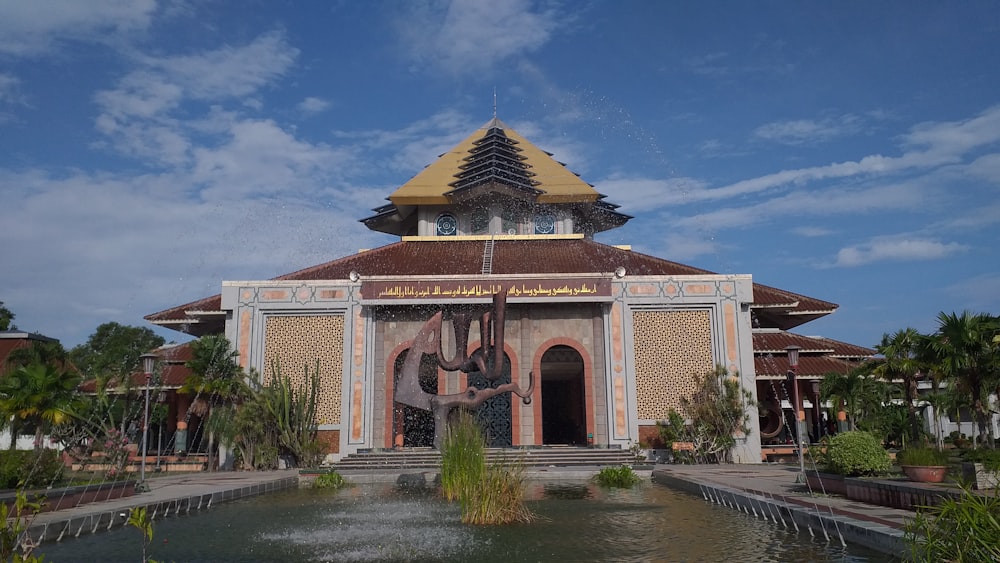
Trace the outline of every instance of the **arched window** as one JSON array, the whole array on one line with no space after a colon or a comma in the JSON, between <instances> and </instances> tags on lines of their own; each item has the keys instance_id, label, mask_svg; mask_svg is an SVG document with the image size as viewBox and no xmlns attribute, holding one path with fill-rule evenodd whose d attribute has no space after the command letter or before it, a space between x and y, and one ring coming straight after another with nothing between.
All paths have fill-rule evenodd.
<instances>
[{"instance_id":1,"label":"arched window","mask_svg":"<svg viewBox=\"0 0 1000 563\"><path fill-rule=\"evenodd\" d=\"M457 234L457 226L458 226L456 218L452 215L448 213L445 213L438 216L435 222L437 236L453 236Z\"/></svg>"}]
</instances>

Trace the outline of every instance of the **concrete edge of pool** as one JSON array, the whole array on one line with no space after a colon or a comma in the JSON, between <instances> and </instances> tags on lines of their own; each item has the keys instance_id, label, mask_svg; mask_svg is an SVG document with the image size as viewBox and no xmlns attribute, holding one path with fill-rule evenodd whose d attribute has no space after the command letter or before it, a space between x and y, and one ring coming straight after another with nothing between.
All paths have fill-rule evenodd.
<instances>
[{"instance_id":1,"label":"concrete edge of pool","mask_svg":"<svg viewBox=\"0 0 1000 563\"><path fill-rule=\"evenodd\" d=\"M762 466L658 466L651 471L639 471L640 476L668 487L702 497L705 501L743 512L750 516L770 520L775 525L802 529L833 542L845 541L898 557L906 552L901 522L907 517L906 512L845 502L831 497L813 497L794 492L789 483L794 483L795 473L786 468ZM298 487L309 480L293 470L262 472L219 472L158 477L148 480L150 491L120 499L84 505L36 515L29 528L29 537L36 543L59 541L124 526L128 509L145 506L155 520L206 509L216 504ZM433 483L437 471L398 471L345 473L344 478L354 484L395 482ZM599 468L554 468L528 469L526 477L532 480L588 480L598 472Z\"/></svg>"},{"instance_id":2,"label":"concrete edge of pool","mask_svg":"<svg viewBox=\"0 0 1000 563\"><path fill-rule=\"evenodd\" d=\"M866 547L885 554L900 557L908 551L903 530L860 514L851 514L841 508L833 509L829 503L806 505L799 499L790 499L781 494L763 490L750 491L717 483L672 474L666 471L653 470L653 480L666 486L700 496L706 501L745 513L753 517L771 521L778 526L803 530L834 543L844 541Z\"/></svg>"}]
</instances>

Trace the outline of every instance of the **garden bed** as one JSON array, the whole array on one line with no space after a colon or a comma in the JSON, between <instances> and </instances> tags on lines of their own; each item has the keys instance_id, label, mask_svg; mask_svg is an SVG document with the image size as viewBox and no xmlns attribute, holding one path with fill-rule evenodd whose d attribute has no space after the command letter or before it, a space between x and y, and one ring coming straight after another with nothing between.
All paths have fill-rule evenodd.
<instances>
[{"instance_id":1,"label":"garden bed","mask_svg":"<svg viewBox=\"0 0 1000 563\"><path fill-rule=\"evenodd\" d=\"M919 507L937 505L945 498L961 499L961 492L958 488L948 485L916 483L906 480L843 477L839 475L815 472L807 472L807 482L812 490L843 495L849 499L870 504L906 510L915 510Z\"/></svg>"}]
</instances>

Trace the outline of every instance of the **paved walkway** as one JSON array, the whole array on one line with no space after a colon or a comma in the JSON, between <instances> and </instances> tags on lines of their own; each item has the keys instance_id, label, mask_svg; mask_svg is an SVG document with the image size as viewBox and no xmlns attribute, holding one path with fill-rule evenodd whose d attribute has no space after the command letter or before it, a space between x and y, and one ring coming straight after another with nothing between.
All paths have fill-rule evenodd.
<instances>
[{"instance_id":1,"label":"paved walkway","mask_svg":"<svg viewBox=\"0 0 1000 563\"><path fill-rule=\"evenodd\" d=\"M833 541L845 540L896 556L902 556L907 548L903 540L905 523L915 515L910 511L868 504L810 489L806 484L797 482L799 471L797 467L777 465L657 465L653 472L653 481L701 495L708 501L718 503L759 517L773 520L780 525L793 525L806 528L816 535L825 535Z\"/></svg>"},{"instance_id":2,"label":"paved walkway","mask_svg":"<svg viewBox=\"0 0 1000 563\"><path fill-rule=\"evenodd\" d=\"M39 514L32 520L29 530L31 540L38 543L60 540L123 526L130 508L145 506L153 520L174 514L209 508L213 504L299 486L298 472L294 470L277 471L247 472L211 472L156 476L147 480L149 490L132 496L111 500L91 503Z\"/></svg>"}]
</instances>

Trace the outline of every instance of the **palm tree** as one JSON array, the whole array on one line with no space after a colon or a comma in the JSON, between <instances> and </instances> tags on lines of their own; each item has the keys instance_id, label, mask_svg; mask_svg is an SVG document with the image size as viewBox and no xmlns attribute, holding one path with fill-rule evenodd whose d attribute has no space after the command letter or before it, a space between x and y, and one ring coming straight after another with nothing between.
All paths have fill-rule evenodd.
<instances>
[{"instance_id":1,"label":"palm tree","mask_svg":"<svg viewBox=\"0 0 1000 563\"><path fill-rule=\"evenodd\" d=\"M230 403L237 400L245 394L246 386L244 372L237 360L239 353L234 350L226 337L222 335L207 335L192 343L192 359L185 364L192 371L179 392L194 393L195 399L190 410L207 421L212 405ZM219 426L219 421L206 425L209 431L208 436L209 467L212 467L215 431Z\"/></svg>"},{"instance_id":2,"label":"palm tree","mask_svg":"<svg viewBox=\"0 0 1000 563\"><path fill-rule=\"evenodd\" d=\"M12 449L16 442L17 430L25 424L33 424L35 429L35 449L42 449L44 435L51 427L65 423L72 418L76 401L76 388L81 379L74 372L63 369L50 363L33 362L27 365L19 366L0 380L0 413L13 419L17 428L12 428Z\"/></svg>"},{"instance_id":3,"label":"palm tree","mask_svg":"<svg viewBox=\"0 0 1000 563\"><path fill-rule=\"evenodd\" d=\"M998 318L985 314L973 314L966 311L960 314L940 312L938 316L939 330L926 341L926 352L933 361L936 370L952 381L956 389L970 397L980 436L986 435L991 447L995 441L989 423L990 410L985 398L996 383L993 379L998 361L998 353L993 341L998 329Z\"/></svg>"},{"instance_id":4,"label":"palm tree","mask_svg":"<svg viewBox=\"0 0 1000 563\"><path fill-rule=\"evenodd\" d=\"M922 376L922 365L918 356L923 336L913 328L906 328L891 334L885 333L875 350L884 357L876 360L871 372L887 381L901 381L909 423L909 437L912 442L918 442L922 435L922 426L917 411L916 402L918 398L917 382Z\"/></svg>"},{"instance_id":5,"label":"palm tree","mask_svg":"<svg viewBox=\"0 0 1000 563\"><path fill-rule=\"evenodd\" d=\"M853 431L857 429L857 419L860 409L861 395L865 392L867 385L865 378L868 370L862 366L849 371L845 374L834 372L826 373L821 383L821 395L823 399L831 402L839 412L841 408L846 415L849 429Z\"/></svg>"}]
</instances>

